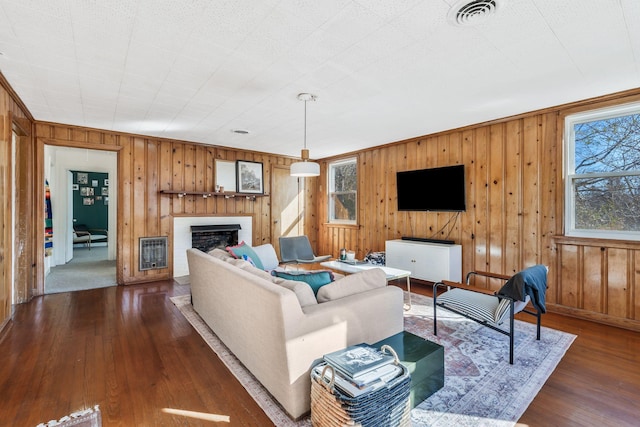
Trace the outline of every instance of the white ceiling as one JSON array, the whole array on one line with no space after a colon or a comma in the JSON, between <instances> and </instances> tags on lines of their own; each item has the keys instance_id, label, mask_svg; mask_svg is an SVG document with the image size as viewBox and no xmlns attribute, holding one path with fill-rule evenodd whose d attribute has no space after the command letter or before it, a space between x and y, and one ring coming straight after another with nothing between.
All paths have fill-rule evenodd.
<instances>
[{"instance_id":1,"label":"white ceiling","mask_svg":"<svg viewBox=\"0 0 640 427\"><path fill-rule=\"evenodd\" d=\"M474 26L454 26L446 20L452 0L0 0L0 69L36 119L296 156L303 145L304 104L295 97L300 91L316 94L319 100L308 104L307 142L313 158L325 157L640 86L640 0L507 0L498 13ZM231 133L232 128L251 131L244 136Z\"/></svg>"}]
</instances>

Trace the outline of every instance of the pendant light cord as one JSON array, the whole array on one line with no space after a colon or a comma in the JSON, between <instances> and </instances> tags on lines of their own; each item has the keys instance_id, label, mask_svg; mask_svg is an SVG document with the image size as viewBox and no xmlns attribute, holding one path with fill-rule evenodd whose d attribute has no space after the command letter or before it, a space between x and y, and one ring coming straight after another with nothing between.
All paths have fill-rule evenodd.
<instances>
[{"instance_id":1,"label":"pendant light cord","mask_svg":"<svg viewBox=\"0 0 640 427\"><path fill-rule=\"evenodd\" d=\"M304 103L304 149L308 148L307 147L306 145L307 135L307 100L305 100Z\"/></svg>"}]
</instances>

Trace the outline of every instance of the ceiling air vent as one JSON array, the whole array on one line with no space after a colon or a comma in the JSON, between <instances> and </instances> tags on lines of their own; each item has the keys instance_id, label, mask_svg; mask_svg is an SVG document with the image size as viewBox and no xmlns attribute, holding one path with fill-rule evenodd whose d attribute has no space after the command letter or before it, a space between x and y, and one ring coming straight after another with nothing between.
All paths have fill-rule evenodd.
<instances>
[{"instance_id":1,"label":"ceiling air vent","mask_svg":"<svg viewBox=\"0 0 640 427\"><path fill-rule=\"evenodd\" d=\"M472 26L484 21L497 12L504 2L504 0L462 0L455 3L451 8L448 14L448 19L450 23L459 26Z\"/></svg>"},{"instance_id":2,"label":"ceiling air vent","mask_svg":"<svg viewBox=\"0 0 640 427\"><path fill-rule=\"evenodd\" d=\"M168 258L167 254L168 248L168 237L141 237L139 240L139 270L142 271L155 269L168 268Z\"/></svg>"}]
</instances>

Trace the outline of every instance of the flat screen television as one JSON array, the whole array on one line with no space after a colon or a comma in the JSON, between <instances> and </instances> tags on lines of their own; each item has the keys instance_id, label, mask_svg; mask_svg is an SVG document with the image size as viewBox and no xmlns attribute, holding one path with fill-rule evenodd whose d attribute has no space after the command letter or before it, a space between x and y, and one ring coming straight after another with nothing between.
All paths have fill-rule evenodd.
<instances>
[{"instance_id":1,"label":"flat screen television","mask_svg":"<svg viewBox=\"0 0 640 427\"><path fill-rule=\"evenodd\" d=\"M450 166L397 172L397 202L399 211L465 211L466 207L465 198L465 178L464 165Z\"/></svg>"}]
</instances>

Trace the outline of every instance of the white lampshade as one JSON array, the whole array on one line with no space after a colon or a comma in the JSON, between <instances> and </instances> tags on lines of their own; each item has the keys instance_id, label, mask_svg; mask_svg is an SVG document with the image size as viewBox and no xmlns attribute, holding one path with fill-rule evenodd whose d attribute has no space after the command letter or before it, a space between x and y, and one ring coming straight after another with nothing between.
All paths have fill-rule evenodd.
<instances>
[{"instance_id":1,"label":"white lampshade","mask_svg":"<svg viewBox=\"0 0 640 427\"><path fill-rule=\"evenodd\" d=\"M302 161L290 164L290 175L298 177L305 177L320 176L320 167L318 163L307 161Z\"/></svg>"},{"instance_id":2,"label":"white lampshade","mask_svg":"<svg viewBox=\"0 0 640 427\"><path fill-rule=\"evenodd\" d=\"M320 175L320 167L318 163L308 161L309 157L309 151L306 146L307 126L307 112L306 107L308 101L314 101L318 98L315 95L307 93L301 93L297 95L298 100L304 101L304 145L301 151L301 162L292 163L290 166L290 175L296 177L311 177Z\"/></svg>"}]
</instances>

